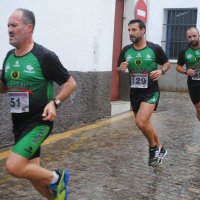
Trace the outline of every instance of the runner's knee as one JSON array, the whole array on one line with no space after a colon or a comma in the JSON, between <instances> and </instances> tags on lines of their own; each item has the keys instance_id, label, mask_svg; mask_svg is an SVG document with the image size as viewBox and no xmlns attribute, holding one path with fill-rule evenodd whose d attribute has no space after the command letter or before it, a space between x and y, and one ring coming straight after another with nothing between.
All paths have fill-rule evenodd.
<instances>
[{"instance_id":1,"label":"runner's knee","mask_svg":"<svg viewBox=\"0 0 200 200\"><path fill-rule=\"evenodd\" d=\"M136 118L135 121L135 122L137 126L140 130L144 130L146 128L147 124L144 120Z\"/></svg>"},{"instance_id":2,"label":"runner's knee","mask_svg":"<svg viewBox=\"0 0 200 200\"><path fill-rule=\"evenodd\" d=\"M8 173L18 178L21 178L22 177L23 169L22 167L18 167L11 162L9 161L7 161L5 165L5 168Z\"/></svg>"}]
</instances>

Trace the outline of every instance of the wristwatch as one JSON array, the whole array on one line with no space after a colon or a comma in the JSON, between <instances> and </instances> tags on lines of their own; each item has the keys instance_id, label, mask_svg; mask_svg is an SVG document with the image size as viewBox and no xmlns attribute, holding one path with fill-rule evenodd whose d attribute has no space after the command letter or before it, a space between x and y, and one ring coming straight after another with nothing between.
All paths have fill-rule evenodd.
<instances>
[{"instance_id":1,"label":"wristwatch","mask_svg":"<svg viewBox=\"0 0 200 200\"><path fill-rule=\"evenodd\" d=\"M166 74L165 73L165 72L161 67L162 75Z\"/></svg>"},{"instance_id":2,"label":"wristwatch","mask_svg":"<svg viewBox=\"0 0 200 200\"><path fill-rule=\"evenodd\" d=\"M53 99L54 104L56 109L61 105L61 100L57 99Z\"/></svg>"}]
</instances>

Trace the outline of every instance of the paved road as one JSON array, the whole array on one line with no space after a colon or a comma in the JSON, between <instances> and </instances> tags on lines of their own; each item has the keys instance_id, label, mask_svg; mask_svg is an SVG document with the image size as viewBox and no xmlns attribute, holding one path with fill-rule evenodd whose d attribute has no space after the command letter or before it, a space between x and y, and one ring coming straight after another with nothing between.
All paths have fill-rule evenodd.
<instances>
[{"instance_id":1,"label":"paved road","mask_svg":"<svg viewBox=\"0 0 200 200\"><path fill-rule=\"evenodd\" d=\"M200 200L200 125L195 116L195 112L187 93L177 93L163 92L161 95L161 101L157 111L153 115L152 120L159 135L168 150L168 154L160 167L148 167L148 151L147 142L133 123L133 116L131 112L126 113L109 119L102 120L86 126L51 137L43 147L42 164L50 169L66 167L70 169L71 175L69 186L69 200ZM3 166L7 152L0 152L0 166L3 170L0 173L0 200L44 200L32 187L27 181L16 179L5 173Z\"/></svg>"}]
</instances>

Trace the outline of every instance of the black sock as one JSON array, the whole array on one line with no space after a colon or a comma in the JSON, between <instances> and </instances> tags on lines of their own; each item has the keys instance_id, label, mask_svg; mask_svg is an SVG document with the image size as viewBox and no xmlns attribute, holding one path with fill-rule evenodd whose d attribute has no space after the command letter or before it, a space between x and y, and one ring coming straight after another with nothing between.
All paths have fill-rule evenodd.
<instances>
[{"instance_id":1,"label":"black sock","mask_svg":"<svg viewBox=\"0 0 200 200\"><path fill-rule=\"evenodd\" d=\"M152 149L156 149L157 147L157 145L154 146L149 148Z\"/></svg>"}]
</instances>

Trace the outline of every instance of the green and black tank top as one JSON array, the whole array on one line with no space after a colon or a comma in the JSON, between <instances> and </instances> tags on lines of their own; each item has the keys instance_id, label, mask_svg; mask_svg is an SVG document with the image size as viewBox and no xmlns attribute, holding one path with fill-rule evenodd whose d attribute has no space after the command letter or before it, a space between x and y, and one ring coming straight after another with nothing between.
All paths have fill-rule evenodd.
<instances>
[{"instance_id":1,"label":"green and black tank top","mask_svg":"<svg viewBox=\"0 0 200 200\"><path fill-rule=\"evenodd\" d=\"M148 86L145 90L150 90L155 91L159 90L158 83L158 81L154 81L149 78L149 75L151 71L158 69L158 64L161 65L169 61L163 50L160 46L151 42L147 42L147 46L143 49L139 50L137 50L133 48L133 44L128 45L123 48L120 54L118 61L118 65L119 67L121 63L125 61L128 61L129 65L128 66L128 70L130 75L135 73L136 74L148 74L148 80L147 78ZM139 92L145 89L140 88L133 88L134 90Z\"/></svg>"},{"instance_id":2,"label":"green and black tank top","mask_svg":"<svg viewBox=\"0 0 200 200\"><path fill-rule=\"evenodd\" d=\"M195 81L193 76L193 78L189 76L188 77L188 82L189 86L200 86L200 48L196 49L189 47L181 51L178 57L177 65L183 66L185 65L187 70L191 68L196 71L196 73L199 78L195 78L197 79Z\"/></svg>"},{"instance_id":3,"label":"green and black tank top","mask_svg":"<svg viewBox=\"0 0 200 200\"><path fill-rule=\"evenodd\" d=\"M2 75L1 80L6 84L8 88L9 102L11 107L11 111L12 115L13 125L17 127L25 123L29 123L33 121L38 121L42 120L42 116L43 110L46 105L54 96L53 91L53 82L55 82L60 85L61 85L69 79L70 75L67 69L64 68L56 54L42 46L36 43L35 43L33 48L30 52L23 56L18 57L14 55L14 50L9 51L4 61Z\"/></svg>"}]
</instances>

